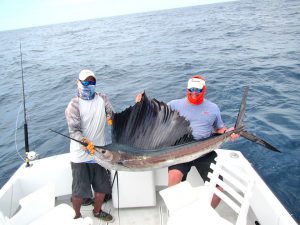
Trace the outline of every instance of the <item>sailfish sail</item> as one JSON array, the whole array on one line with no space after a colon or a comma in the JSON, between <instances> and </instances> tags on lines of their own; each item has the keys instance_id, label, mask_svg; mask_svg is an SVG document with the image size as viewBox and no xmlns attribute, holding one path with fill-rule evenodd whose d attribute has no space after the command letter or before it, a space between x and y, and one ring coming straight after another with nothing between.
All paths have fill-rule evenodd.
<instances>
[{"instance_id":1,"label":"sailfish sail","mask_svg":"<svg viewBox=\"0 0 300 225\"><path fill-rule=\"evenodd\" d=\"M114 120L112 131L112 142L130 146L146 150L148 150L164 147L185 143L193 140L192 131L187 120L175 111L170 109L168 105L155 99L149 99L144 93L141 101L119 113L114 114L113 122Z\"/></svg>"}]
</instances>

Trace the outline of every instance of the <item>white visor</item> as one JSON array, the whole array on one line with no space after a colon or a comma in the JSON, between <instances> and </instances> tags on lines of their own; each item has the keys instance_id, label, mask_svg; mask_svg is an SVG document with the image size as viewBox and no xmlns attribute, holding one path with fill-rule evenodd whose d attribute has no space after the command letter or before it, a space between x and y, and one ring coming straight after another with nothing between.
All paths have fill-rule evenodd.
<instances>
[{"instance_id":1,"label":"white visor","mask_svg":"<svg viewBox=\"0 0 300 225\"><path fill-rule=\"evenodd\" d=\"M197 88L202 89L205 85L205 81L201 79L197 78L192 78L190 79L189 79L187 87L187 89L193 88Z\"/></svg>"}]
</instances>

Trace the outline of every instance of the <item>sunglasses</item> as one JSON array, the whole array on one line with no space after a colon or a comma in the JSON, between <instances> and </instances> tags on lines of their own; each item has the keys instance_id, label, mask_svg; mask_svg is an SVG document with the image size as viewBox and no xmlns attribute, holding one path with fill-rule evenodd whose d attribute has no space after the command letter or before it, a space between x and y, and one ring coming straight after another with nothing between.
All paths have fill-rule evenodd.
<instances>
[{"instance_id":1,"label":"sunglasses","mask_svg":"<svg viewBox=\"0 0 300 225\"><path fill-rule=\"evenodd\" d=\"M94 85L96 85L96 81L89 81L83 80L85 81L80 81L83 86Z\"/></svg>"},{"instance_id":2,"label":"sunglasses","mask_svg":"<svg viewBox=\"0 0 300 225\"><path fill-rule=\"evenodd\" d=\"M195 91L197 93L201 93L203 89L197 88L189 88L188 91L192 93L193 92Z\"/></svg>"}]
</instances>

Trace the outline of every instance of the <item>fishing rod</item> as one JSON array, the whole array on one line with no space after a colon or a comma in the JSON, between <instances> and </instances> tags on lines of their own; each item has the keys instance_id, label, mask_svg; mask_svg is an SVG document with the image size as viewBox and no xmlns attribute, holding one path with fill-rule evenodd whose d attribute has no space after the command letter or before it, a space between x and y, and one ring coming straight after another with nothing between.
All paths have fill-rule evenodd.
<instances>
[{"instance_id":1,"label":"fishing rod","mask_svg":"<svg viewBox=\"0 0 300 225\"><path fill-rule=\"evenodd\" d=\"M21 67L21 71L22 77L21 75L22 81L22 86L23 102L24 120L24 130L25 148L25 153L26 157L25 159L26 167L28 167L30 166L28 157L29 149L29 144L28 131L26 115L26 111L25 96L24 79L23 70L22 55L22 51L21 40L20 42L20 51Z\"/></svg>"},{"instance_id":2,"label":"fishing rod","mask_svg":"<svg viewBox=\"0 0 300 225\"><path fill-rule=\"evenodd\" d=\"M82 141L77 140L61 133L57 131L50 129L49 128L50 131L65 137L79 143L84 146L87 147L88 145L88 144ZM99 146L93 146L96 147L101 147Z\"/></svg>"}]
</instances>

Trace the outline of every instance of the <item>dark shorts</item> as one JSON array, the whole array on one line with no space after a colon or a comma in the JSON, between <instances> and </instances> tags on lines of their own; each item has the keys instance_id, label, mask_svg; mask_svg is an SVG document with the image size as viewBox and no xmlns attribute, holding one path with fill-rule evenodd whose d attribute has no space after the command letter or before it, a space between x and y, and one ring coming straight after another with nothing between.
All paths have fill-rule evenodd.
<instances>
[{"instance_id":1,"label":"dark shorts","mask_svg":"<svg viewBox=\"0 0 300 225\"><path fill-rule=\"evenodd\" d=\"M107 194L111 194L111 187L110 176L109 172L98 164L96 163L75 163L71 162L72 174L73 178L72 187L72 196L87 198L92 197L92 191L91 186L95 192L103 193Z\"/></svg>"},{"instance_id":2,"label":"dark shorts","mask_svg":"<svg viewBox=\"0 0 300 225\"><path fill-rule=\"evenodd\" d=\"M190 170L192 166L195 166L200 175L204 181L209 181L208 174L208 172L212 172L211 168L210 170L210 165L212 162L215 163L215 158L217 155L215 151L212 151L204 156L196 159L190 162L174 165L169 167L168 171L175 169L176 169L182 172L183 176L182 181L185 181L187 177L187 175Z\"/></svg>"}]
</instances>

